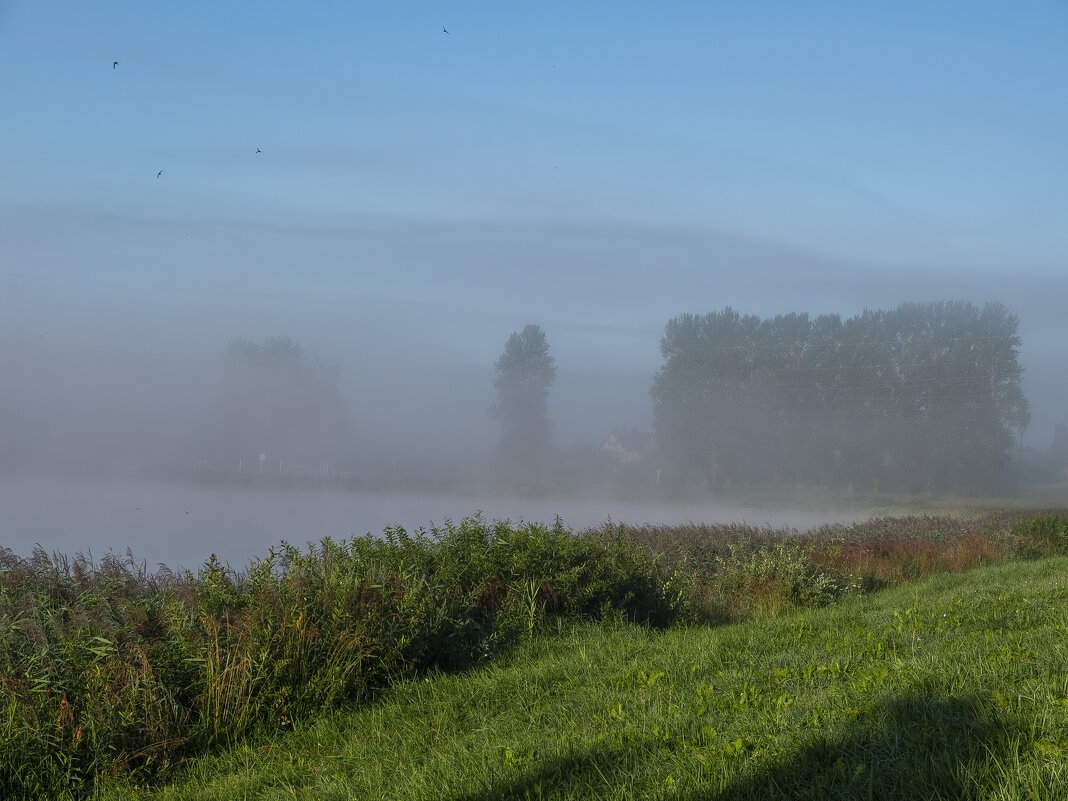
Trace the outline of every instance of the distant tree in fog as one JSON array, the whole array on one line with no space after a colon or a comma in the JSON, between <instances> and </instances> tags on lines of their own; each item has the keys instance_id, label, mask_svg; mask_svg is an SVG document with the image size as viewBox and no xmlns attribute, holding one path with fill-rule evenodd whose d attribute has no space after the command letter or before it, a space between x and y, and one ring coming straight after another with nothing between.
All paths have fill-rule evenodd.
<instances>
[{"instance_id":1,"label":"distant tree in fog","mask_svg":"<svg viewBox=\"0 0 1068 801\"><path fill-rule=\"evenodd\" d=\"M544 333L538 325L527 325L522 332L513 332L506 342L504 351L495 364L495 379L496 399L489 411L490 415L501 422L500 453L508 458L536 462L545 456L551 441L551 426L547 412L547 397L556 373L555 363L549 352L549 346Z\"/></svg>"},{"instance_id":2,"label":"distant tree in fog","mask_svg":"<svg viewBox=\"0 0 1068 801\"><path fill-rule=\"evenodd\" d=\"M867 311L844 322L834 314L812 319L801 313L766 319L740 315L730 308L703 316L683 315L668 322L660 347L665 362L654 378L652 391L658 447L678 472L710 483L795 481L918 489L986 490L996 486L1006 466L1015 431L1027 426L1030 416L1020 383L1018 319L998 302L978 308L970 303L906 303L891 311Z\"/></svg>"},{"instance_id":3,"label":"distant tree in fog","mask_svg":"<svg viewBox=\"0 0 1068 801\"><path fill-rule=\"evenodd\" d=\"M728 306L722 313L712 313L704 317L685 314L668 322L660 347L666 366L654 377L653 390L657 445L674 463L674 467L714 484L722 474L734 474L736 461L746 440L753 441L747 434L752 422L750 366L755 333L760 320L752 316L742 316Z\"/></svg>"},{"instance_id":4,"label":"distant tree in fog","mask_svg":"<svg viewBox=\"0 0 1068 801\"><path fill-rule=\"evenodd\" d=\"M231 456L249 458L264 452L271 459L318 461L334 461L343 455L349 427L348 407L338 387L338 371L306 357L303 347L286 337L274 337L259 343L239 339L230 343L225 352L221 394L222 435L217 445Z\"/></svg>"}]
</instances>

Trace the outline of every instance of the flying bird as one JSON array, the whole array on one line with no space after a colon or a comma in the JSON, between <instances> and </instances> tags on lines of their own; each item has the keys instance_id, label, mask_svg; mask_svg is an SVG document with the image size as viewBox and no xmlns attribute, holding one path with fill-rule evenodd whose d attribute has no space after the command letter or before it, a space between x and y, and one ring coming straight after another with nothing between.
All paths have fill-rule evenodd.
<instances>
[{"instance_id":1,"label":"flying bird","mask_svg":"<svg viewBox=\"0 0 1068 801\"><path fill-rule=\"evenodd\" d=\"M262 152L258 147L256 150L256 153L260 153Z\"/></svg>"},{"instance_id":2,"label":"flying bird","mask_svg":"<svg viewBox=\"0 0 1068 801\"><path fill-rule=\"evenodd\" d=\"M118 61L113 61L113 70L116 68L119 63Z\"/></svg>"},{"instance_id":3,"label":"flying bird","mask_svg":"<svg viewBox=\"0 0 1068 801\"><path fill-rule=\"evenodd\" d=\"M443 25L443 31L444 33L449 34L449 31Z\"/></svg>"},{"instance_id":4,"label":"flying bird","mask_svg":"<svg viewBox=\"0 0 1068 801\"><path fill-rule=\"evenodd\" d=\"M157 180L162 174L163 170L160 170L157 174Z\"/></svg>"}]
</instances>

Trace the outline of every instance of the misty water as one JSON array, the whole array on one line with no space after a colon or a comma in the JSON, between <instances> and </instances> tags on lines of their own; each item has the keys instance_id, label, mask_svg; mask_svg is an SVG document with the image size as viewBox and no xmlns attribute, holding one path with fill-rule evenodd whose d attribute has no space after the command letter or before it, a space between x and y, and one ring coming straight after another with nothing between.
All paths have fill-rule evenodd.
<instances>
[{"instance_id":1,"label":"misty water","mask_svg":"<svg viewBox=\"0 0 1068 801\"><path fill-rule=\"evenodd\" d=\"M830 522L845 522L854 518L845 514L722 506L714 503L629 503L616 500L536 499L398 492L347 492L328 490L292 490L238 489L157 482L83 481L50 481L19 479L0 482L0 545L26 557L39 544L45 551L99 557L107 553L125 554L127 549L149 565L196 568L212 553L239 569L283 540L302 546L328 536L336 539L371 533L380 534L387 525L399 525L409 530L454 522L480 511L485 519L551 523L558 514L566 527L576 530L612 522L663 524L744 522L755 525L806 529Z\"/></svg>"}]
</instances>

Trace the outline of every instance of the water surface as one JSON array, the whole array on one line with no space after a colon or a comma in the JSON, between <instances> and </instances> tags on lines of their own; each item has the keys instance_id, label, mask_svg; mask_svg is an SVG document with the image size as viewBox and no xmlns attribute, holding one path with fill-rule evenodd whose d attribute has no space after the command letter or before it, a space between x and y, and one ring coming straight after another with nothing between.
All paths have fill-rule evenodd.
<instances>
[{"instance_id":1,"label":"water surface","mask_svg":"<svg viewBox=\"0 0 1068 801\"><path fill-rule=\"evenodd\" d=\"M628 503L617 500L525 499L473 494L468 496L399 492L351 492L328 490L286 490L240 489L154 482L84 481L50 481L19 479L0 481L0 544L25 557L38 544L49 552L77 554L131 553L151 566L160 563L195 568L212 553L239 568L283 540L300 545L329 536L334 539L380 532L388 525L400 525L410 530L458 521L479 511L489 520L552 522L557 514L569 528L580 529L611 521L638 524L722 523L737 522L805 530L825 523L851 521L856 515L723 506L709 503Z\"/></svg>"}]
</instances>

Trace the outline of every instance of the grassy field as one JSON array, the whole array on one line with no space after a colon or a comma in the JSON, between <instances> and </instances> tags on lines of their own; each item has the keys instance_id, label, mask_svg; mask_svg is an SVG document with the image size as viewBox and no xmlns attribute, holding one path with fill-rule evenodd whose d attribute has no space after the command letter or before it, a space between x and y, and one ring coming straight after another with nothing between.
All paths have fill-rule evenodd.
<instances>
[{"instance_id":1,"label":"grassy field","mask_svg":"<svg viewBox=\"0 0 1068 801\"><path fill-rule=\"evenodd\" d=\"M182 781L154 792L157 799L482 799L513 798L606 799L923 798L1068 799L1068 558L1057 557L932 578L836 605L716 628L689 626L662 631L626 624L580 625L559 635L534 637L500 660L460 675L439 675L406 682L360 710L320 721L280 738L257 740L196 763ZM110 786L99 797L115 800L133 795L129 786Z\"/></svg>"}]
</instances>

